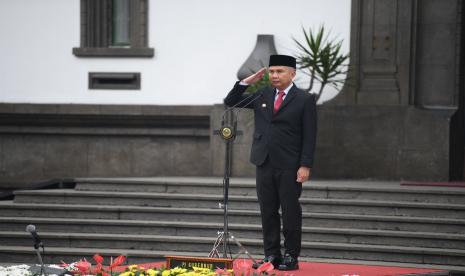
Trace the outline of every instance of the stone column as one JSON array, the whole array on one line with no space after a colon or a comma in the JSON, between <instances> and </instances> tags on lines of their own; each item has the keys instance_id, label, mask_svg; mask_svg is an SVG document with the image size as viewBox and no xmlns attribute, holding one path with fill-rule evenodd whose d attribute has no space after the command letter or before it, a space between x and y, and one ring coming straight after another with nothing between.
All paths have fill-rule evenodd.
<instances>
[{"instance_id":1,"label":"stone column","mask_svg":"<svg viewBox=\"0 0 465 276\"><path fill-rule=\"evenodd\" d=\"M359 104L408 105L410 101L412 60L412 39L415 28L414 24L416 0L352 0L351 34L351 69L350 80L333 104Z\"/></svg>"}]
</instances>

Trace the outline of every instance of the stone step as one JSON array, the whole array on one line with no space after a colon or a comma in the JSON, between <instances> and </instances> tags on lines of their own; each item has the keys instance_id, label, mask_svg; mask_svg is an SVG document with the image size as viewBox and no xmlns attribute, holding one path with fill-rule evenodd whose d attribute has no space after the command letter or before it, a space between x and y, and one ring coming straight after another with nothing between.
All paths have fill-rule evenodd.
<instances>
[{"instance_id":1,"label":"stone step","mask_svg":"<svg viewBox=\"0 0 465 276\"><path fill-rule=\"evenodd\" d=\"M43 241L51 247L88 248L94 248L97 253L103 248L119 249L123 251L128 250L151 250L164 251L171 250L185 252L196 252L208 254L212 248L216 237L211 238L201 237L142 235L120 235L73 233L52 233L42 232L41 237ZM418 247L389 246L385 245L370 245L339 243L329 243L309 242L303 241L302 245L301 256L308 257L341 258L369 260L378 260L396 262L421 263L449 265L465 265L465 250ZM21 232L0 232L0 243L4 246L26 246L31 243L30 234ZM261 239L241 239L240 242L253 254L260 254L262 247ZM232 243L231 251L238 252L236 246Z\"/></svg>"},{"instance_id":2,"label":"stone step","mask_svg":"<svg viewBox=\"0 0 465 276\"><path fill-rule=\"evenodd\" d=\"M465 204L465 189L454 187L432 187L410 186L403 186L396 182L364 181L315 181L309 183L309 193L310 197L314 197L332 199L349 199L383 201L399 201L414 202L435 203L458 204Z\"/></svg>"},{"instance_id":3,"label":"stone step","mask_svg":"<svg viewBox=\"0 0 465 276\"><path fill-rule=\"evenodd\" d=\"M114 234L100 233L83 233L41 232L40 237L44 245L54 247L85 248L106 248L119 249L156 250L166 251L171 250L177 251L200 252L210 252L215 242L217 235L209 237L187 236L155 235ZM26 232L6 231L0 231L0 244L14 246L23 246L32 245L32 240L30 234ZM261 239L241 239L240 241L243 245L247 245L249 251L259 255L263 250ZM232 251L238 251L236 244L232 243L230 244Z\"/></svg>"},{"instance_id":4,"label":"stone step","mask_svg":"<svg viewBox=\"0 0 465 276\"><path fill-rule=\"evenodd\" d=\"M200 178L161 177L151 178L77 179L76 189L25 191L16 192L15 201L0 201L0 259L10 260L27 256L27 251L34 258L30 234L25 231L26 224L35 224L47 247L47 254L54 258L82 255L89 258L97 251L116 256L122 251L132 253L134 260L162 256L160 252L170 252L174 255L201 255L205 257L211 249L218 231L222 230L224 210L218 208L223 193L222 178ZM402 262L440 264L459 266L465 264L465 189L438 187L411 187L392 182L364 181L316 181L304 183L301 200L303 209L303 258L316 258ZM231 178L229 217L229 230L252 252L258 255L262 253L260 219L256 197L254 179Z\"/></svg>"},{"instance_id":5,"label":"stone step","mask_svg":"<svg viewBox=\"0 0 465 276\"><path fill-rule=\"evenodd\" d=\"M223 179L214 177L154 177L152 178L81 178L75 179L76 183L75 189L82 191L108 191L131 192L180 193L184 194L197 193L201 190L203 194L208 194L223 195ZM247 178L241 179L231 179L229 193L231 195L249 195L256 196L255 185L255 180Z\"/></svg>"},{"instance_id":6,"label":"stone step","mask_svg":"<svg viewBox=\"0 0 465 276\"><path fill-rule=\"evenodd\" d=\"M427 203L392 201L348 199L310 199L302 199L302 210L318 213L360 214L375 215L414 217L445 218L460 219L465 219L465 205L461 204Z\"/></svg>"},{"instance_id":7,"label":"stone step","mask_svg":"<svg viewBox=\"0 0 465 276\"><path fill-rule=\"evenodd\" d=\"M104 233L109 235L116 234L126 234L159 235L213 237L224 228L222 223L157 221L117 220L103 220L60 218L30 218L0 217L0 231L24 231L26 225L34 224L38 232ZM304 226L302 230L302 240L316 242L365 244L380 245L384 244L402 246L461 249L465 249L465 236L461 234L379 230L354 229L315 227ZM232 234L240 239L258 239L262 238L261 226L257 224L229 224L229 230Z\"/></svg>"},{"instance_id":8,"label":"stone step","mask_svg":"<svg viewBox=\"0 0 465 276\"><path fill-rule=\"evenodd\" d=\"M158 220L154 221L138 220L83 219L65 218L58 218L0 217L0 231L24 231L27 225L31 224L35 225L38 231L55 232L71 232L94 233L121 234L163 235L184 236L198 236L209 237L216 236L223 228L223 223L199 222L171 221L162 221ZM241 237L250 238L262 238L261 226L254 224L237 224L229 223L229 230L233 233Z\"/></svg>"},{"instance_id":9,"label":"stone step","mask_svg":"<svg viewBox=\"0 0 465 276\"><path fill-rule=\"evenodd\" d=\"M15 203L43 203L41 202L64 204L82 204L83 202L94 205L114 205L168 207L193 208L215 208L223 200L221 195L188 194L117 192L77 191L70 189L55 189L53 190L23 190L15 192ZM400 216L411 216L465 219L465 205L459 204L431 203L427 203L392 201L382 201L346 199L335 199L301 198L302 210L310 212L358 214ZM229 208L239 210L259 210L256 196L235 196L233 195L229 197Z\"/></svg>"},{"instance_id":10,"label":"stone step","mask_svg":"<svg viewBox=\"0 0 465 276\"><path fill-rule=\"evenodd\" d=\"M341 199L382 200L440 203L461 204L465 204L465 189L454 187L438 187L404 186L398 182L388 181L369 181L365 180L343 181L335 181L313 180L303 184L302 197L320 198ZM222 178L214 177L153 177L149 178L76 178L76 190L101 191L140 192L173 193L180 193L185 194L196 193L200 190L204 194L211 194L222 195L223 191ZM256 196L255 180L250 178L230 178L229 195L245 195Z\"/></svg>"},{"instance_id":11,"label":"stone step","mask_svg":"<svg viewBox=\"0 0 465 276\"><path fill-rule=\"evenodd\" d=\"M50 204L22 203L14 203L10 201L0 201L0 216L7 217L42 217L94 219L129 220L203 222L222 223L224 219L224 211L220 209L193 208L154 207L132 206L122 206ZM429 232L465 234L465 219L392 216L326 213L303 212L303 225L316 227L370 229ZM229 222L241 224L261 224L258 210L229 210Z\"/></svg>"}]
</instances>

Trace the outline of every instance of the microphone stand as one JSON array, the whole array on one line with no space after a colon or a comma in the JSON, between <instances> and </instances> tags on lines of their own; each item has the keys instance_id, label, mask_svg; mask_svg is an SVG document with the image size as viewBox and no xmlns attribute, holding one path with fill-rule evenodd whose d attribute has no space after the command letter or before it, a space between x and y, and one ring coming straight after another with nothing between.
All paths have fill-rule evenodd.
<instances>
[{"instance_id":1,"label":"microphone stand","mask_svg":"<svg viewBox=\"0 0 465 276\"><path fill-rule=\"evenodd\" d=\"M33 276L39 275L43 275L47 276L47 274L45 271L45 267L40 251L41 247L44 254L45 252L44 246L37 233L34 225L27 225L26 230L26 231L30 233L33 239L35 252L36 252L40 266L40 270L39 274L35 273L34 272ZM32 268L31 271L32 273Z\"/></svg>"},{"instance_id":2,"label":"microphone stand","mask_svg":"<svg viewBox=\"0 0 465 276\"><path fill-rule=\"evenodd\" d=\"M229 241L234 241L240 249L239 253L232 259L235 259L243 253L245 253L254 264L257 264L256 260L252 257L248 251L230 232L228 226L228 212L229 190L229 181L231 173L231 167L232 145L237 133L237 113L235 116L233 108L228 108L223 114L222 126L220 130L214 134L220 135L225 142L225 162L223 182L223 203L219 204L220 208L223 208L224 212L224 220L223 231L219 231L218 235L212 250L209 255L209 257L219 258L218 248L222 243L223 249L223 258L227 258L227 252ZM228 114L227 118L229 119L230 124L224 124L224 114Z\"/></svg>"},{"instance_id":3,"label":"microphone stand","mask_svg":"<svg viewBox=\"0 0 465 276\"><path fill-rule=\"evenodd\" d=\"M45 257L45 248L36 231L36 229L34 225L29 225L26 227L26 231L30 233L32 236L34 243L34 248L38 258L38 260L40 264L40 271L39 269L39 265L35 265L31 266L29 270L32 276L48 276L46 275L51 274L64 275L67 271L63 269L51 268L46 268L44 264L40 250L41 249L42 249L42 253Z\"/></svg>"},{"instance_id":4,"label":"microphone stand","mask_svg":"<svg viewBox=\"0 0 465 276\"><path fill-rule=\"evenodd\" d=\"M45 273L45 269L44 265L40 251L40 246L34 246L36 253L38 257L39 262L41 266L40 273L39 275L48 275ZM43 245L41 245L42 247L43 249Z\"/></svg>"}]
</instances>

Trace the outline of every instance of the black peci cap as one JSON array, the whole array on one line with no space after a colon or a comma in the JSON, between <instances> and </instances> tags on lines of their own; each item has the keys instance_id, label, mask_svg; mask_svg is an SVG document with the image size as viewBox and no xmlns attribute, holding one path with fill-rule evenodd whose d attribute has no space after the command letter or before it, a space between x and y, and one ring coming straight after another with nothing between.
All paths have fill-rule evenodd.
<instances>
[{"instance_id":1,"label":"black peci cap","mask_svg":"<svg viewBox=\"0 0 465 276\"><path fill-rule=\"evenodd\" d=\"M291 67L295 69L296 67L296 60L294 57L285 55L271 55L269 61L269 66L286 66Z\"/></svg>"}]
</instances>

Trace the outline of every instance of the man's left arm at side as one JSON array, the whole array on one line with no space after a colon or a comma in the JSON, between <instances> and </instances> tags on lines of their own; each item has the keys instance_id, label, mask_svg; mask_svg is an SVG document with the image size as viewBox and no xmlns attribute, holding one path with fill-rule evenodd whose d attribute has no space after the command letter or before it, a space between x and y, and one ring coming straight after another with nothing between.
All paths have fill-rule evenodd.
<instances>
[{"instance_id":1,"label":"man's left arm at side","mask_svg":"<svg viewBox=\"0 0 465 276\"><path fill-rule=\"evenodd\" d=\"M316 146L317 122L316 101L315 96L313 95L307 98L305 103L302 124L302 145L301 154L300 167L297 173L297 181L302 183L306 181L310 178L313 165L315 148Z\"/></svg>"}]
</instances>

